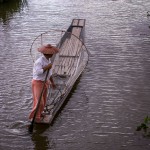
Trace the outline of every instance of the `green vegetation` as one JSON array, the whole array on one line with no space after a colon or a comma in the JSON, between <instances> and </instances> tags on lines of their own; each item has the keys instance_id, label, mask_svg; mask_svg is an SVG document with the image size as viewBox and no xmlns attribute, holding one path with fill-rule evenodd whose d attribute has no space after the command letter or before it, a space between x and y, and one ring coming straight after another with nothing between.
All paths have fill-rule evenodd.
<instances>
[{"instance_id":1,"label":"green vegetation","mask_svg":"<svg viewBox=\"0 0 150 150\"><path fill-rule=\"evenodd\" d=\"M150 117L147 116L144 120L143 124L142 122L140 126L137 126L136 132L137 131L143 131L146 136L150 136L150 130L149 132L150 126Z\"/></svg>"}]
</instances>

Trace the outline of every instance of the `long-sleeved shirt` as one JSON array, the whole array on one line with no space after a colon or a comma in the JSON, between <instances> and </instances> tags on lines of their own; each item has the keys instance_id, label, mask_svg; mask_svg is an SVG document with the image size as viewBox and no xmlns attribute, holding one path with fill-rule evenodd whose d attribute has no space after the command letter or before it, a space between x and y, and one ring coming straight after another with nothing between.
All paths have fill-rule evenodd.
<instances>
[{"instance_id":1,"label":"long-sleeved shirt","mask_svg":"<svg viewBox=\"0 0 150 150\"><path fill-rule=\"evenodd\" d=\"M42 56L36 60L35 64L34 62L33 71L33 79L35 80L39 80L44 81L47 73L47 71L44 72L43 67L51 63L50 59L48 60L44 55ZM49 72L47 79L48 80L52 74L52 69L50 69Z\"/></svg>"}]
</instances>

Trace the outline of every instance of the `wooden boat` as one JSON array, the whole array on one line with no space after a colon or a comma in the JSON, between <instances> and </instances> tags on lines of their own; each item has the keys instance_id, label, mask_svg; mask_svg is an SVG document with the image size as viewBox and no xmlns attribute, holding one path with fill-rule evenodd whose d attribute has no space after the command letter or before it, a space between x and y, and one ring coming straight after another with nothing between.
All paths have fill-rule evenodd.
<instances>
[{"instance_id":1,"label":"wooden boat","mask_svg":"<svg viewBox=\"0 0 150 150\"><path fill-rule=\"evenodd\" d=\"M89 57L89 53L84 43L85 21L85 19L73 19L72 22L67 31L57 30L51 30L40 35L33 41L31 48L31 56L35 59L33 55L35 55L32 53L37 53L36 49L34 52L33 52L33 49L35 49L44 42L47 43L56 43L56 39L60 38L59 43L55 45L60 49L59 53L58 53L52 58L53 66L52 71L53 69L53 78L57 86L58 87L54 90L53 91L50 87L48 93L46 106L44 110L45 115L41 121L40 123L51 124L55 117L58 112L64 103L72 88L78 78L79 77L86 66ZM54 31L60 34L57 35ZM49 41L52 40L53 38L53 41Z\"/></svg>"}]
</instances>

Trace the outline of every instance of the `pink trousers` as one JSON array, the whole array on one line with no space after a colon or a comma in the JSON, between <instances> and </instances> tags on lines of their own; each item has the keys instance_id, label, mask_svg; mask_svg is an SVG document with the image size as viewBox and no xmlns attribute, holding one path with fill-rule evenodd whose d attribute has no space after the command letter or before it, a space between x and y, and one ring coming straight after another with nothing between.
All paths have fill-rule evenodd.
<instances>
[{"instance_id":1,"label":"pink trousers","mask_svg":"<svg viewBox=\"0 0 150 150\"><path fill-rule=\"evenodd\" d=\"M43 81L33 80L32 81L32 91L33 101L33 105L32 110L29 116L29 119L32 119L34 115L36 108L36 107L38 103L39 99L43 86L44 82ZM36 116L36 120L39 121L41 117L41 113L42 113L46 104L47 92L48 86L48 82L46 82L44 86L44 90L40 103Z\"/></svg>"}]
</instances>

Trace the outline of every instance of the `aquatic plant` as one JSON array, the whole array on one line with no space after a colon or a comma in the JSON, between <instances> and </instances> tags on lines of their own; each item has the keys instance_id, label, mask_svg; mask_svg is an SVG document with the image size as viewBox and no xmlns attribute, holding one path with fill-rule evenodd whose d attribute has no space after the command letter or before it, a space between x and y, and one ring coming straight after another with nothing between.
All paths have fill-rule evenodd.
<instances>
[{"instance_id":1,"label":"aquatic plant","mask_svg":"<svg viewBox=\"0 0 150 150\"><path fill-rule=\"evenodd\" d=\"M149 132L150 124L150 117L146 116L144 119L144 123L143 121L139 126L138 125L136 131L142 131L143 129L143 131L146 136L150 136L150 130Z\"/></svg>"}]
</instances>

